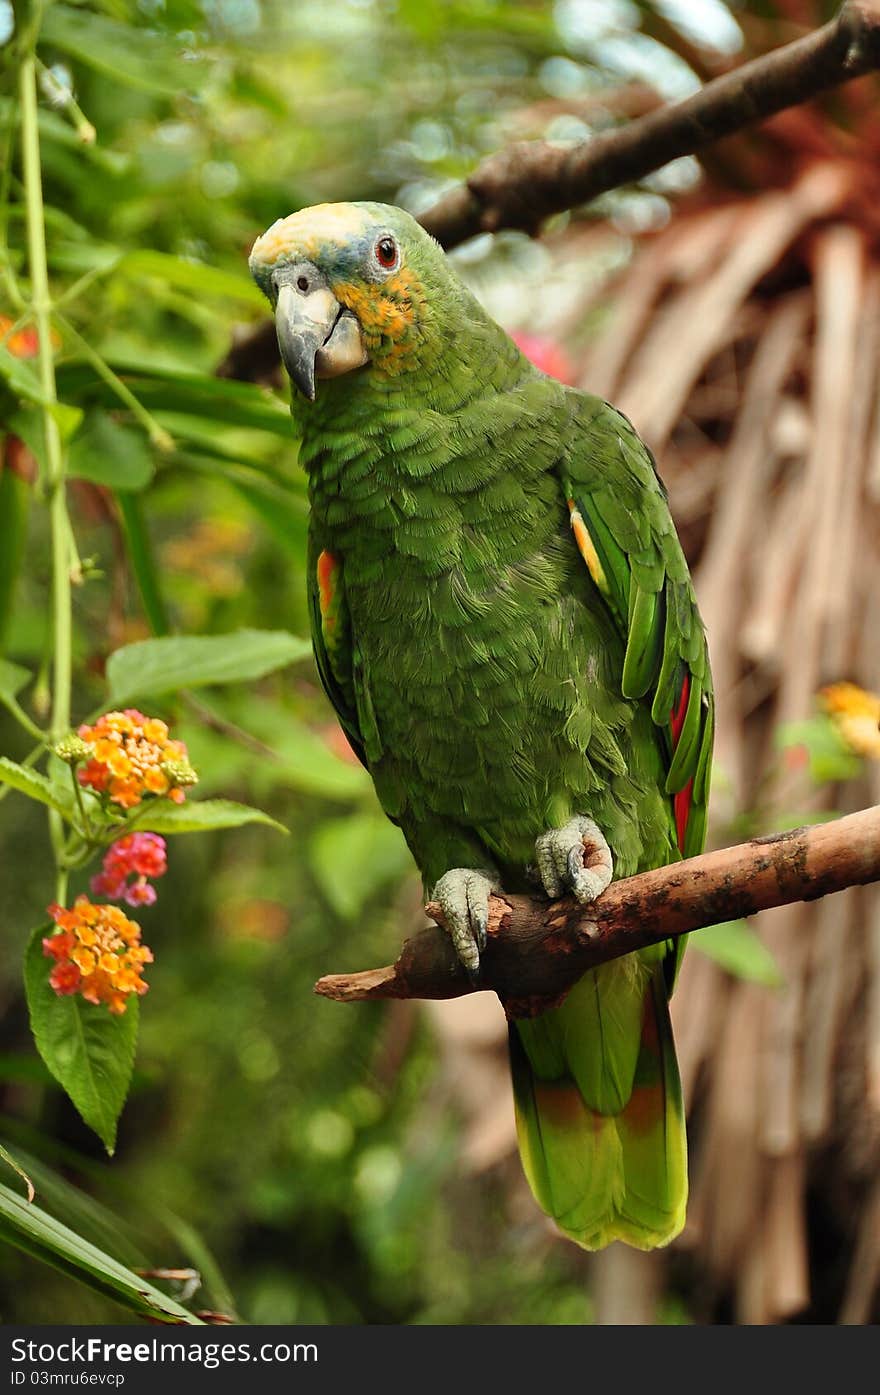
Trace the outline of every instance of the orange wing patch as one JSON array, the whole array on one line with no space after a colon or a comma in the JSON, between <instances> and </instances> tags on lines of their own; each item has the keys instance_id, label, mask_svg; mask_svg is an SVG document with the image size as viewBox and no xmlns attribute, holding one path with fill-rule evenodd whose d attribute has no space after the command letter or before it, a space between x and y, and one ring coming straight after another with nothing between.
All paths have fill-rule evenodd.
<instances>
[{"instance_id":1,"label":"orange wing patch","mask_svg":"<svg viewBox=\"0 0 880 1395\"><path fill-rule=\"evenodd\" d=\"M608 583L591 536L580 511L572 499L567 500L570 516L570 521L576 543L591 576L598 589L604 593L608 593Z\"/></svg>"},{"instance_id":2,"label":"orange wing patch","mask_svg":"<svg viewBox=\"0 0 880 1395\"><path fill-rule=\"evenodd\" d=\"M330 648L338 627L340 603L339 581L341 566L338 559L328 551L324 550L319 555L316 568L322 629L326 645Z\"/></svg>"}]
</instances>

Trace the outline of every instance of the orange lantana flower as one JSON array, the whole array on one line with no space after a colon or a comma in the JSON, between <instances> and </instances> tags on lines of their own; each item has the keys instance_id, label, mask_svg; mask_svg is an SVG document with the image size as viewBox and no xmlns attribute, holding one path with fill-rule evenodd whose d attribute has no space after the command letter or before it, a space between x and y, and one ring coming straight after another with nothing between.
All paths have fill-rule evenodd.
<instances>
[{"instance_id":1,"label":"orange lantana flower","mask_svg":"<svg viewBox=\"0 0 880 1395\"><path fill-rule=\"evenodd\" d=\"M880 696L849 682L840 682L823 688L820 695L826 710L846 743L855 754L880 760Z\"/></svg>"},{"instance_id":2,"label":"orange lantana flower","mask_svg":"<svg viewBox=\"0 0 880 1395\"><path fill-rule=\"evenodd\" d=\"M44 954L56 961L48 979L55 992L61 996L78 993L87 1001L94 1004L105 1004L116 1016L125 1013L129 996L146 994L148 986L141 976L143 966L153 961L152 951L141 943L141 928L117 906L93 903L81 895L69 910L54 902L48 909L58 929L42 941Z\"/></svg>"},{"instance_id":3,"label":"orange lantana flower","mask_svg":"<svg viewBox=\"0 0 880 1395\"><path fill-rule=\"evenodd\" d=\"M39 341L36 328L30 325L10 333L13 328L15 322L6 315L0 314L0 341L12 356L25 359L35 357L39 350Z\"/></svg>"},{"instance_id":4,"label":"orange lantana flower","mask_svg":"<svg viewBox=\"0 0 880 1395\"><path fill-rule=\"evenodd\" d=\"M103 795L111 802L125 809L136 807L146 795L168 798L176 803L184 802L186 786L196 783L198 777L189 762L185 743L170 738L167 725L158 718L148 717L134 708L103 714L94 725L83 725L78 730L78 738L85 744L82 756L86 763L76 772L79 783Z\"/></svg>"}]
</instances>

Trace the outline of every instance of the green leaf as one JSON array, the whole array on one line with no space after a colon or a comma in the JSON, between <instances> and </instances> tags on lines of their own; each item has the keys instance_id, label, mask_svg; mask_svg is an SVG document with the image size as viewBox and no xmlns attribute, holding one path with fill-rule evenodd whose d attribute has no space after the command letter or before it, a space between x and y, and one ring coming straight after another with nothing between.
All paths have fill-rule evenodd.
<instances>
[{"instance_id":1,"label":"green leaf","mask_svg":"<svg viewBox=\"0 0 880 1395\"><path fill-rule=\"evenodd\" d=\"M26 1053L22 1052L0 1052L0 1082L15 1084L36 1084L42 1086L51 1084L51 1077L43 1062L31 1050Z\"/></svg>"},{"instance_id":2,"label":"green leaf","mask_svg":"<svg viewBox=\"0 0 880 1395\"><path fill-rule=\"evenodd\" d=\"M157 1214L174 1240L176 1245L189 1263L198 1270L201 1279L202 1289L209 1291L212 1307L237 1320L235 1300L213 1253L199 1231L186 1220L163 1207L158 1209Z\"/></svg>"},{"instance_id":3,"label":"green leaf","mask_svg":"<svg viewBox=\"0 0 880 1395\"><path fill-rule=\"evenodd\" d=\"M107 1251L117 1261L135 1269L149 1266L149 1256L134 1239L135 1230L128 1217L115 1214L89 1193L58 1172L52 1166L16 1144L16 1155L33 1183L42 1208L57 1217L64 1217L65 1223L76 1231L80 1237ZM15 1122L4 1119L3 1125L15 1129ZM68 1165L77 1166L71 1159Z\"/></svg>"},{"instance_id":4,"label":"green leaf","mask_svg":"<svg viewBox=\"0 0 880 1395\"><path fill-rule=\"evenodd\" d=\"M227 481L236 492L247 502L285 551L292 555L298 564L304 565L308 523L308 506L306 500L291 488L283 488L251 466L235 464L220 458L201 459L192 454L177 453L177 463Z\"/></svg>"},{"instance_id":5,"label":"green leaf","mask_svg":"<svg viewBox=\"0 0 880 1395\"><path fill-rule=\"evenodd\" d=\"M19 1249L84 1283L93 1290L118 1302L130 1312L158 1322L202 1325L194 1315L139 1276L37 1206L29 1203L5 1185L0 1184L0 1236Z\"/></svg>"},{"instance_id":6,"label":"green leaf","mask_svg":"<svg viewBox=\"0 0 880 1395\"><path fill-rule=\"evenodd\" d=\"M166 368L142 363L111 355L108 359L110 366L130 387L144 407L159 417L164 413L179 413L193 417L207 418L212 423L221 420L230 425L267 431L292 443L294 438L289 409L278 397L255 385L184 371L178 366ZM112 389L98 379L92 367L79 360L58 365L57 375L58 389L67 401L87 392L90 400L113 407L119 403Z\"/></svg>"},{"instance_id":7,"label":"green leaf","mask_svg":"<svg viewBox=\"0 0 880 1395\"><path fill-rule=\"evenodd\" d=\"M32 676L29 670L8 660L0 659L0 700L9 699L14 699L17 695L31 680Z\"/></svg>"},{"instance_id":8,"label":"green leaf","mask_svg":"<svg viewBox=\"0 0 880 1395\"><path fill-rule=\"evenodd\" d=\"M717 963L735 977L769 987L778 988L784 986L784 978L773 956L752 928L743 920L735 920L702 929L690 937L690 943Z\"/></svg>"},{"instance_id":9,"label":"green leaf","mask_svg":"<svg viewBox=\"0 0 880 1395\"><path fill-rule=\"evenodd\" d=\"M29 519L33 490L31 484L13 469L10 444L9 465L0 470L0 649L4 648L16 605L20 575L26 552ZM2 668L0 668L0 695L3 690ZM13 698L18 688L6 695ZM15 434L7 426L7 435ZM14 670L16 665L8 665Z\"/></svg>"},{"instance_id":10,"label":"green leaf","mask_svg":"<svg viewBox=\"0 0 880 1395\"><path fill-rule=\"evenodd\" d=\"M306 656L311 652L310 642L284 631L241 630L227 635L205 636L168 636L137 642L115 651L110 657L107 667L110 701L121 706L130 699L208 684L248 681L259 678Z\"/></svg>"},{"instance_id":11,"label":"green leaf","mask_svg":"<svg viewBox=\"0 0 880 1395\"><path fill-rule=\"evenodd\" d=\"M170 285L201 295L221 297L226 300L236 299L259 309L265 309L265 297L250 277L197 261L189 260L154 249L144 248L126 254L121 264L121 269L136 275L158 278L164 285Z\"/></svg>"},{"instance_id":12,"label":"green leaf","mask_svg":"<svg viewBox=\"0 0 880 1395\"><path fill-rule=\"evenodd\" d=\"M375 808L375 798L372 782L367 772L356 758L344 759L332 749L327 738L309 727L278 702L258 696L247 690L237 690L227 701L226 709L239 726L256 736L275 753L276 760L254 761L253 770L254 786L262 799L265 791L280 785L321 798L348 801L362 797L369 799ZM329 725L328 731L337 731L336 724Z\"/></svg>"},{"instance_id":13,"label":"green leaf","mask_svg":"<svg viewBox=\"0 0 880 1395\"><path fill-rule=\"evenodd\" d=\"M149 814L138 819L138 826L156 833L172 834L209 831L257 823L272 827L283 833L289 833L285 826L261 810L229 800L220 799L189 801L178 806L166 800L156 801L151 807Z\"/></svg>"},{"instance_id":14,"label":"green leaf","mask_svg":"<svg viewBox=\"0 0 880 1395\"><path fill-rule=\"evenodd\" d=\"M46 8L39 40L64 50L105 77L136 89L165 96L175 96L181 87L196 85L195 73L186 71L180 59L180 51L155 32L125 24L92 12L56 3ZM175 72L179 74L179 82L172 80Z\"/></svg>"},{"instance_id":15,"label":"green leaf","mask_svg":"<svg viewBox=\"0 0 880 1395\"><path fill-rule=\"evenodd\" d=\"M139 590L145 615L154 634L159 636L168 634L170 624L149 533L144 518L140 500L132 495L123 493L116 496L130 564Z\"/></svg>"},{"instance_id":16,"label":"green leaf","mask_svg":"<svg viewBox=\"0 0 880 1395\"><path fill-rule=\"evenodd\" d=\"M59 1217L84 1240L105 1251L114 1260L136 1272L152 1266L149 1255L143 1247L148 1235L150 1246L165 1244L165 1237L157 1238L155 1226L157 1221L173 1242L179 1259L200 1271L203 1292L209 1290L211 1307L235 1317L235 1303L215 1258L197 1229L191 1224L163 1206L155 1194L150 1197L148 1224L144 1226L143 1197L136 1182L126 1183L117 1173L110 1183L122 1212L111 1209L70 1179L72 1169L96 1180L108 1180L100 1165L84 1160L71 1150L51 1143L41 1136L38 1147L48 1147L58 1166L64 1165L66 1175L19 1145L18 1139L28 1132L16 1121L3 1118L0 1125L11 1129L18 1160L33 1181L42 1207L54 1216ZM32 1054L30 1059L49 1080L46 1070Z\"/></svg>"},{"instance_id":17,"label":"green leaf","mask_svg":"<svg viewBox=\"0 0 880 1395\"><path fill-rule=\"evenodd\" d=\"M5 757L0 757L0 783L4 783L67 816L71 813L72 797L67 790L31 768L17 763Z\"/></svg>"},{"instance_id":18,"label":"green leaf","mask_svg":"<svg viewBox=\"0 0 880 1395\"><path fill-rule=\"evenodd\" d=\"M35 1193L33 1184L30 1178L23 1168L9 1152L6 1148L0 1145L0 1157L22 1180L25 1184L28 1203L32 1203L34 1199Z\"/></svg>"},{"instance_id":19,"label":"green leaf","mask_svg":"<svg viewBox=\"0 0 880 1395\"><path fill-rule=\"evenodd\" d=\"M777 748L785 752L789 763L796 763L799 747L806 755L811 779L817 784L832 783L854 778L862 771L862 761L847 744L836 724L824 713L810 718L781 724L776 730L775 741Z\"/></svg>"},{"instance_id":20,"label":"green leaf","mask_svg":"<svg viewBox=\"0 0 880 1395\"><path fill-rule=\"evenodd\" d=\"M61 434L62 441L68 442L81 425L83 418L83 409L58 401L49 404L49 411L54 418Z\"/></svg>"},{"instance_id":21,"label":"green leaf","mask_svg":"<svg viewBox=\"0 0 880 1395\"><path fill-rule=\"evenodd\" d=\"M58 996L49 984L51 961L43 954L42 939L49 931L42 925L33 932L25 955L25 987L32 1031L40 1056L74 1104L86 1124L96 1132L110 1154L114 1152L117 1122L129 1089L134 1059L138 1025L138 1001L132 996L123 1015L115 1016L105 1006L88 1003L79 995Z\"/></svg>"},{"instance_id":22,"label":"green leaf","mask_svg":"<svg viewBox=\"0 0 880 1395\"><path fill-rule=\"evenodd\" d=\"M367 811L320 825L311 840L310 858L313 871L327 900L336 912L346 919L354 919L362 910L367 900L389 882L397 879L412 868L412 859L401 832L382 815Z\"/></svg>"},{"instance_id":23,"label":"green leaf","mask_svg":"<svg viewBox=\"0 0 880 1395\"><path fill-rule=\"evenodd\" d=\"M28 362L12 354L6 346L0 344L0 374L16 397L35 404L48 405L49 400L43 392L36 372Z\"/></svg>"},{"instance_id":24,"label":"green leaf","mask_svg":"<svg viewBox=\"0 0 880 1395\"><path fill-rule=\"evenodd\" d=\"M136 492L144 489L152 480L155 470L152 450L142 430L120 423L102 409L92 409L86 415L82 425L70 443L68 470L70 475L109 487L115 490Z\"/></svg>"},{"instance_id":25,"label":"green leaf","mask_svg":"<svg viewBox=\"0 0 880 1395\"><path fill-rule=\"evenodd\" d=\"M45 436L42 410L32 405L21 407L8 418L8 430L22 440L35 457L42 469L46 469ZM64 441L68 441L82 423L84 414L81 409L59 402L50 405L51 414L55 418Z\"/></svg>"}]
</instances>

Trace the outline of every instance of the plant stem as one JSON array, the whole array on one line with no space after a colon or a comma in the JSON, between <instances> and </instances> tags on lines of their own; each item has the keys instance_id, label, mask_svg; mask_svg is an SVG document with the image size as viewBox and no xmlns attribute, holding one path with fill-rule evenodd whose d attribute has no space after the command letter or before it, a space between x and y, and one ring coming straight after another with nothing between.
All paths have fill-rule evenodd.
<instances>
[{"instance_id":1,"label":"plant stem","mask_svg":"<svg viewBox=\"0 0 880 1395\"><path fill-rule=\"evenodd\" d=\"M75 798L82 823L86 841L91 841L94 835L84 801L81 788L75 770L71 765L70 769L71 777Z\"/></svg>"},{"instance_id":2,"label":"plant stem","mask_svg":"<svg viewBox=\"0 0 880 1395\"><path fill-rule=\"evenodd\" d=\"M70 727L72 672L72 607L70 572L70 524L66 504L63 445L54 409L57 396L51 338L52 305L48 277L38 124L37 60L32 46L21 53L19 69L21 140L32 307L38 334L38 368L45 404L42 410L46 457L44 485L49 507L52 561L52 602L54 641L53 681L50 738L53 743L59 741ZM60 863L64 842L63 822L56 811L49 811L50 834L58 866L55 898L63 904L68 878Z\"/></svg>"},{"instance_id":3,"label":"plant stem","mask_svg":"<svg viewBox=\"0 0 880 1395\"><path fill-rule=\"evenodd\" d=\"M0 697L0 702L30 736L42 743L40 750L46 745L46 737L39 727L29 718L14 697L7 695Z\"/></svg>"},{"instance_id":4,"label":"plant stem","mask_svg":"<svg viewBox=\"0 0 880 1395\"><path fill-rule=\"evenodd\" d=\"M147 434L152 444L165 453L173 449L174 441L170 433L158 423L101 356L75 328L65 316L59 313L56 306L54 317L61 330L76 346L85 359L128 409Z\"/></svg>"},{"instance_id":5,"label":"plant stem","mask_svg":"<svg viewBox=\"0 0 880 1395\"><path fill-rule=\"evenodd\" d=\"M94 267L82 275L55 299L54 303L56 312L62 307L73 302L98 279L111 273L116 267L122 255L118 254L109 265Z\"/></svg>"},{"instance_id":6,"label":"plant stem","mask_svg":"<svg viewBox=\"0 0 880 1395\"><path fill-rule=\"evenodd\" d=\"M43 83L45 94L51 98L55 98L58 104L72 124L80 140L85 144L94 144L96 137L95 127L85 115L77 103L71 91L61 87L50 70L38 59L36 59L37 71Z\"/></svg>"},{"instance_id":7,"label":"plant stem","mask_svg":"<svg viewBox=\"0 0 880 1395\"><path fill-rule=\"evenodd\" d=\"M2 157L0 161L0 272L4 281L8 298L15 309L19 311L23 310L25 305L9 255L7 230L8 226L8 210L12 163L12 153L15 140L15 117L11 114L4 133Z\"/></svg>"}]
</instances>

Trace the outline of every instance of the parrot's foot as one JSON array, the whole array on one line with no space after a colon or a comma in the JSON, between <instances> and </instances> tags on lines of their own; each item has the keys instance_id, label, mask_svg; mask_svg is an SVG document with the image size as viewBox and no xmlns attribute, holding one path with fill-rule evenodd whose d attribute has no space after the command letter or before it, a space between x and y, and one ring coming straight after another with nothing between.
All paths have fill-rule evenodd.
<instances>
[{"instance_id":1,"label":"parrot's foot","mask_svg":"<svg viewBox=\"0 0 880 1395\"><path fill-rule=\"evenodd\" d=\"M536 839L535 848L538 876L548 897L554 899L570 891L582 904L593 901L606 889L613 877L613 862L610 848L604 836L594 821L587 817L575 817L561 828L549 830Z\"/></svg>"},{"instance_id":2,"label":"parrot's foot","mask_svg":"<svg viewBox=\"0 0 880 1395\"><path fill-rule=\"evenodd\" d=\"M491 871L462 868L455 868L446 872L435 885L431 897L442 909L444 921L459 959L471 978L475 979L479 973L481 951L485 949L487 936L489 896L500 888L497 878Z\"/></svg>"}]
</instances>

